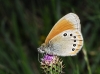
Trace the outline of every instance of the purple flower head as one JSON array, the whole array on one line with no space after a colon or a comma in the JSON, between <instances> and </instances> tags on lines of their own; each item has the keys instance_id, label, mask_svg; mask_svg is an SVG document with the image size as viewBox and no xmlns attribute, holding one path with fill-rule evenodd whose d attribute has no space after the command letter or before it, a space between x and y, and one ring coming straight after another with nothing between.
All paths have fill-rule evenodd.
<instances>
[{"instance_id":1,"label":"purple flower head","mask_svg":"<svg viewBox=\"0 0 100 74\"><path fill-rule=\"evenodd\" d=\"M49 65L53 64L54 62L55 64L56 56L47 54L45 55L44 56L41 60L42 60L42 63Z\"/></svg>"},{"instance_id":2,"label":"purple flower head","mask_svg":"<svg viewBox=\"0 0 100 74\"><path fill-rule=\"evenodd\" d=\"M54 56L56 55L45 54L43 58L42 57L40 64L41 62L41 67L44 71L45 74L61 74L62 72L62 67L63 69L62 61L58 58L60 57Z\"/></svg>"}]
</instances>

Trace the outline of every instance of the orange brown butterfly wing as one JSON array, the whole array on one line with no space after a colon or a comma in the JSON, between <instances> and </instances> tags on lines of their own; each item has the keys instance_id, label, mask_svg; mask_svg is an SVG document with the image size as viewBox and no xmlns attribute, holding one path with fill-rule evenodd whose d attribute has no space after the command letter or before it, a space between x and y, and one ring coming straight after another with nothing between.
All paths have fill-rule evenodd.
<instances>
[{"instance_id":1,"label":"orange brown butterfly wing","mask_svg":"<svg viewBox=\"0 0 100 74\"><path fill-rule=\"evenodd\" d=\"M62 19L56 23L48 35L45 41L46 44L55 36L62 32L66 30L70 30L68 29L72 30L75 29L74 24L69 21L65 19Z\"/></svg>"}]
</instances>

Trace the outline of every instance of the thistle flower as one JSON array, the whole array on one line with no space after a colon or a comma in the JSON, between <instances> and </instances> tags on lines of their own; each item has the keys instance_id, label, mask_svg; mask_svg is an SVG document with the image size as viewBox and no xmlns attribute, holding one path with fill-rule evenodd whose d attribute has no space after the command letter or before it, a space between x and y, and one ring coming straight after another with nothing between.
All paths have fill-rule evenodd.
<instances>
[{"instance_id":1,"label":"thistle flower","mask_svg":"<svg viewBox=\"0 0 100 74\"><path fill-rule=\"evenodd\" d=\"M41 67L43 70L45 74L61 74L62 72L62 67L63 69L62 61L56 56L47 54L45 55L44 56L41 60Z\"/></svg>"}]
</instances>

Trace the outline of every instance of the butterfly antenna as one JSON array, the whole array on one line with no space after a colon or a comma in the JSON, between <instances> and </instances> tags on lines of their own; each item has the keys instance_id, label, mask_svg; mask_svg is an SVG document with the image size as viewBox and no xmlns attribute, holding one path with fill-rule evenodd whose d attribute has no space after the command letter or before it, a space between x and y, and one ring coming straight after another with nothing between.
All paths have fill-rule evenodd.
<instances>
[{"instance_id":1,"label":"butterfly antenna","mask_svg":"<svg viewBox=\"0 0 100 74\"><path fill-rule=\"evenodd\" d=\"M39 52L38 55L38 60L40 63L39 56Z\"/></svg>"}]
</instances>

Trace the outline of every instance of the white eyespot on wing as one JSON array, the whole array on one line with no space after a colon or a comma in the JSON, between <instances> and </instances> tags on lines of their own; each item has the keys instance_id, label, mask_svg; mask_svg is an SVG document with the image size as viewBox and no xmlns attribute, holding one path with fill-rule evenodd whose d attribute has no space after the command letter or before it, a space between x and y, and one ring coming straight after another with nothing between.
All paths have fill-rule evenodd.
<instances>
[{"instance_id":1,"label":"white eyespot on wing","mask_svg":"<svg viewBox=\"0 0 100 74\"><path fill-rule=\"evenodd\" d=\"M72 23L75 27L77 29L80 31L81 31L80 19L79 18L75 13L70 13L66 15L65 14L64 18Z\"/></svg>"},{"instance_id":2,"label":"white eyespot on wing","mask_svg":"<svg viewBox=\"0 0 100 74\"><path fill-rule=\"evenodd\" d=\"M80 32L81 31L75 30L67 30L65 31L64 31L56 36L50 40L50 41L52 45L51 51L49 51L55 55L62 56L73 56L77 54L81 49L83 45L83 38ZM81 44L80 42L81 40Z\"/></svg>"}]
</instances>

